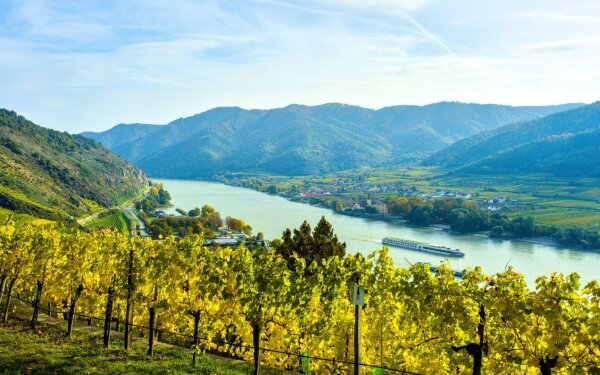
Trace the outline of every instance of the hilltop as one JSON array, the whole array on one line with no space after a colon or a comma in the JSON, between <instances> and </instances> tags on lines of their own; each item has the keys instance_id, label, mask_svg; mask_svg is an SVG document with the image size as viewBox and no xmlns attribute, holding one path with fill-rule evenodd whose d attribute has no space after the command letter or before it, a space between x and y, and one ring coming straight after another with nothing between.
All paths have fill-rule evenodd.
<instances>
[{"instance_id":1,"label":"hilltop","mask_svg":"<svg viewBox=\"0 0 600 375\"><path fill-rule=\"evenodd\" d=\"M415 155L437 151L456 141L480 132L511 123L539 118L548 114L580 106L576 104L541 107L521 107L444 102L421 106L394 106L376 110L336 103L313 106L292 105L282 108L266 110L247 110L236 107L217 108L158 127L147 125L119 125L105 132L84 134L101 142L151 175L176 178L209 178L216 174L249 170L288 175L308 175L355 168L388 166L413 159ZM114 142L117 137L122 141Z\"/></svg>"},{"instance_id":2,"label":"hilltop","mask_svg":"<svg viewBox=\"0 0 600 375\"><path fill-rule=\"evenodd\" d=\"M460 141L433 155L425 161L425 165L440 165L471 173L492 174L523 172L543 172L563 176L596 177L600 176L600 101L590 105L567 111L550 115L540 119L513 124L479 134Z\"/></svg>"}]
</instances>

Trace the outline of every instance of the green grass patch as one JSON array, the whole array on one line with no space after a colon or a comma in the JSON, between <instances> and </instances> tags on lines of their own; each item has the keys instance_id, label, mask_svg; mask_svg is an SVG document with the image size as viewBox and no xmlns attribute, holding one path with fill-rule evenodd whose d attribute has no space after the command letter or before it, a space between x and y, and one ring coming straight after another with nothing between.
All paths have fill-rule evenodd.
<instances>
[{"instance_id":1,"label":"green grass patch","mask_svg":"<svg viewBox=\"0 0 600 375\"><path fill-rule=\"evenodd\" d=\"M233 375L250 373L250 366L246 363L209 355L200 355L196 368L191 365L191 350L169 346L157 346L153 359L146 357L147 346L145 340L134 340L132 350L127 354L121 347L121 341L115 338L108 349L102 346L102 330L80 328L76 330L71 338L66 338L63 323L58 326L43 324L37 333L30 330L26 322L12 319L7 325L0 325L0 373L5 374L214 374ZM264 374L273 374L281 372L271 369L264 369Z\"/></svg>"}]
</instances>

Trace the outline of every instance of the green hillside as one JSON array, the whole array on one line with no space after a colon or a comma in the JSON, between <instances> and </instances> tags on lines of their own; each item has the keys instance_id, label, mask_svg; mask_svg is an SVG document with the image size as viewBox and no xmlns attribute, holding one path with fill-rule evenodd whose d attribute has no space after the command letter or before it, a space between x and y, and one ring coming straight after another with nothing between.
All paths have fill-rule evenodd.
<instances>
[{"instance_id":1,"label":"green hillside","mask_svg":"<svg viewBox=\"0 0 600 375\"><path fill-rule=\"evenodd\" d=\"M482 133L458 142L435 154L425 161L425 165L441 165L454 168L471 173L543 172L564 176L600 176L600 101L587 106L551 115L541 119L513 124L490 131Z\"/></svg>"},{"instance_id":2,"label":"green hillside","mask_svg":"<svg viewBox=\"0 0 600 375\"><path fill-rule=\"evenodd\" d=\"M78 135L73 135L40 127L12 111L0 109L0 207L17 212L44 218L57 219L84 216L103 207L113 206L123 199L139 192L145 182L145 176L141 171L94 141Z\"/></svg>"},{"instance_id":3,"label":"green hillside","mask_svg":"<svg viewBox=\"0 0 600 375\"><path fill-rule=\"evenodd\" d=\"M334 103L317 106L292 105L272 110L245 110L237 107L217 108L191 117L179 119L161 127L142 127L138 124L129 126L120 125L103 133L84 133L104 144L151 175L178 178L209 178L216 174L241 171L259 171L287 175L308 175L355 168L389 166L411 159L420 154L438 150L462 138L517 121L531 120L548 114L578 106L577 104L543 107L517 107L444 102L423 106L395 106L376 110ZM117 144L106 139L113 139L116 133L123 139L136 138L130 142ZM139 137L145 130L151 133Z\"/></svg>"},{"instance_id":4,"label":"green hillside","mask_svg":"<svg viewBox=\"0 0 600 375\"><path fill-rule=\"evenodd\" d=\"M136 140L152 133L155 131L160 129L160 125L138 124L120 124L115 126L108 131L104 132L84 132L80 134L83 136L94 139L106 147L111 148Z\"/></svg>"}]
</instances>

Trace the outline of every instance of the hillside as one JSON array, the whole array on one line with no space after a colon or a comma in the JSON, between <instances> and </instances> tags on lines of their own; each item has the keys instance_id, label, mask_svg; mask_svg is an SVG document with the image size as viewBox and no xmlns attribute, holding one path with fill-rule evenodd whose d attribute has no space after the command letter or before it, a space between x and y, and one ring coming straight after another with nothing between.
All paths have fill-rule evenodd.
<instances>
[{"instance_id":1,"label":"hillside","mask_svg":"<svg viewBox=\"0 0 600 375\"><path fill-rule=\"evenodd\" d=\"M45 218L61 218L67 216L79 217L88 214L99 206L108 207L116 204L119 200L139 192L145 182L145 176L141 171L96 142L81 136L55 131L38 126L12 111L0 109L0 207Z\"/></svg>"},{"instance_id":2,"label":"hillside","mask_svg":"<svg viewBox=\"0 0 600 375\"><path fill-rule=\"evenodd\" d=\"M138 124L119 124L104 132L84 132L80 134L86 137L94 139L106 147L113 148L132 141L136 140L152 133L160 128L160 125Z\"/></svg>"},{"instance_id":3,"label":"hillside","mask_svg":"<svg viewBox=\"0 0 600 375\"><path fill-rule=\"evenodd\" d=\"M564 176L600 176L600 101L587 106L551 115L532 121L513 124L476 135L458 142L435 154L424 162L428 165L442 165L473 173L540 172L547 172Z\"/></svg>"},{"instance_id":4,"label":"hillside","mask_svg":"<svg viewBox=\"0 0 600 375\"><path fill-rule=\"evenodd\" d=\"M316 106L291 105L283 108L267 110L245 110L237 107L217 108L186 118L181 118L159 128L134 126L119 126L102 133L85 133L89 137L98 140L141 168L149 175L178 178L208 178L219 173L252 170L288 175L302 175L365 167L389 166L405 160L413 154L436 151L464 137L514 122L539 118L548 114L579 106L575 104L544 107L517 107L444 102L421 106L395 106L375 110L335 103ZM137 138L129 142L116 144L106 138L119 132L121 139ZM151 133L138 138L139 134L150 129Z\"/></svg>"}]
</instances>

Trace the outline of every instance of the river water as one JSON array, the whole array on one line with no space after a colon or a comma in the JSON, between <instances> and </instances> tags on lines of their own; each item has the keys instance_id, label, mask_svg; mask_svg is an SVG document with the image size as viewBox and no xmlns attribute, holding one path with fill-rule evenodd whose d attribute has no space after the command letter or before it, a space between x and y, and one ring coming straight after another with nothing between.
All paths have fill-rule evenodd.
<instances>
[{"instance_id":1,"label":"river water","mask_svg":"<svg viewBox=\"0 0 600 375\"><path fill-rule=\"evenodd\" d=\"M461 249L465 254L465 258L451 258L451 265L453 269L461 270L467 267L481 266L484 272L489 274L502 271L508 263L519 272L524 274L528 283L532 286L535 279L540 275L547 275L553 272L571 273L576 272L580 275L583 283L600 277L600 253L590 252L569 248L521 241L493 240L481 235L458 235L439 229L414 227L342 215L328 209L290 201L284 198L254 191L249 189L202 181L157 179L165 184L165 188L171 193L173 207L166 211L175 214L175 208L189 210L207 203L217 209L223 217L230 216L243 219L254 228L253 233L263 232L267 239L279 238L285 228L298 228L305 219L314 227L323 214L332 225L340 240L346 242L348 253L360 252L365 255L381 247L381 238L388 236L442 245ZM390 254L397 266L403 267L416 262L430 262L436 266L443 257L397 248L390 248Z\"/></svg>"}]
</instances>

